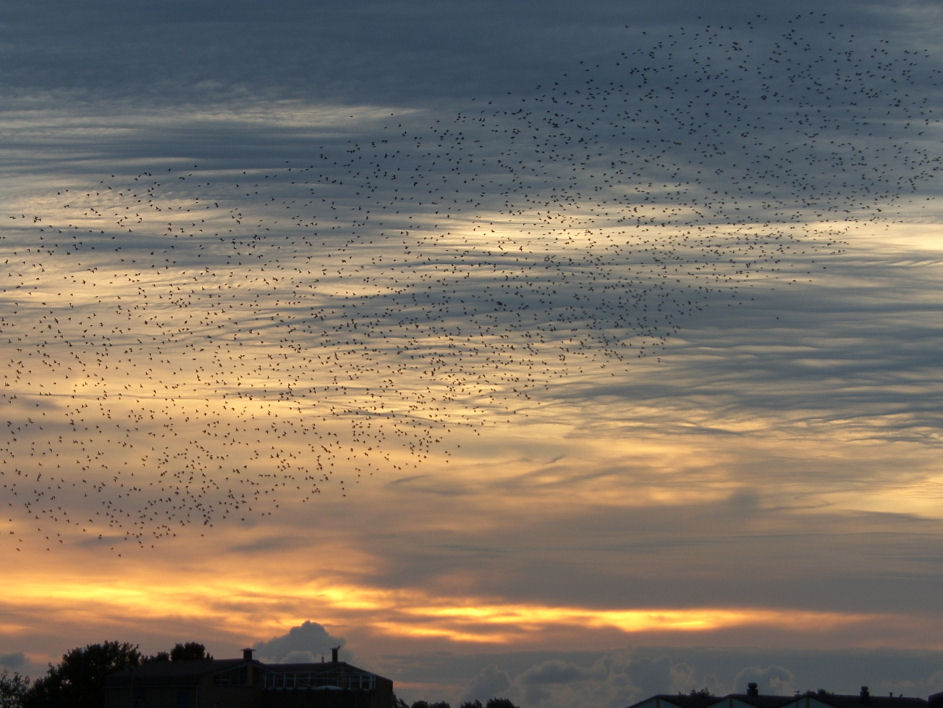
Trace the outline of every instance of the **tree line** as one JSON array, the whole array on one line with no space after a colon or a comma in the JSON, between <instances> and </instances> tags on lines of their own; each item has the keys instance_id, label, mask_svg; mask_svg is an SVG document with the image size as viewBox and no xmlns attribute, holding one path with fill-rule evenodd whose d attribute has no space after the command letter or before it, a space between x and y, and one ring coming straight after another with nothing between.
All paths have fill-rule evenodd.
<instances>
[{"instance_id":1,"label":"tree line","mask_svg":"<svg viewBox=\"0 0 943 708\"><path fill-rule=\"evenodd\" d=\"M10 672L4 669L0 674L0 708L58 708L65 706L80 708L100 708L104 703L105 678L112 672L156 662L173 662L213 658L202 644L195 642L177 643L170 652L161 651L151 656L144 656L135 645L117 642L105 642L74 649L66 653L57 665L50 665L45 675L33 680L17 672Z\"/></svg>"}]
</instances>

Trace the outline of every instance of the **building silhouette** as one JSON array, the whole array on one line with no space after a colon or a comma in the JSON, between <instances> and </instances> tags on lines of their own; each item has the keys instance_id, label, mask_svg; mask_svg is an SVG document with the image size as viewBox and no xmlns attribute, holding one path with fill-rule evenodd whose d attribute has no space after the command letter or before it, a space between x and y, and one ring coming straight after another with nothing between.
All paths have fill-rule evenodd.
<instances>
[{"instance_id":1,"label":"building silhouette","mask_svg":"<svg viewBox=\"0 0 943 708\"><path fill-rule=\"evenodd\" d=\"M705 692L697 692L690 694L658 694L630 706L627 708L943 708L943 693L934 694L927 699L891 695L887 696L873 696L867 686L862 686L859 693L850 695L831 693L823 690L790 696L766 695L760 694L756 683L750 683L745 694L730 694L720 697L710 695Z\"/></svg>"},{"instance_id":2,"label":"building silhouette","mask_svg":"<svg viewBox=\"0 0 943 708\"><path fill-rule=\"evenodd\" d=\"M242 659L213 659L171 662L155 662L113 673L105 681L105 708L391 708L393 697L393 684L391 680L338 660L338 651L335 647L330 662L270 664L253 659L251 649L244 649Z\"/></svg>"}]
</instances>

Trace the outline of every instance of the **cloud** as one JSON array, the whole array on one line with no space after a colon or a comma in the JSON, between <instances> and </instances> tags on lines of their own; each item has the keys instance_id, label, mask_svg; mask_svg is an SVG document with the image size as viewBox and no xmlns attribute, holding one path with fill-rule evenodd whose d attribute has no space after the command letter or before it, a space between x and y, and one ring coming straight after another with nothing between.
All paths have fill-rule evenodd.
<instances>
[{"instance_id":1,"label":"cloud","mask_svg":"<svg viewBox=\"0 0 943 708\"><path fill-rule=\"evenodd\" d=\"M478 699L483 702L492 697L504 697L511 686L509 675L494 665L482 668L469 684L463 700L473 701Z\"/></svg>"},{"instance_id":2,"label":"cloud","mask_svg":"<svg viewBox=\"0 0 943 708\"><path fill-rule=\"evenodd\" d=\"M332 648L345 646L347 640L332 635L321 625L315 622L306 621L299 626L294 627L285 635L255 644L256 658L264 662L281 663L298 663L315 662L325 658L330 660ZM352 653L344 649L342 660L352 660Z\"/></svg>"},{"instance_id":3,"label":"cloud","mask_svg":"<svg viewBox=\"0 0 943 708\"><path fill-rule=\"evenodd\" d=\"M626 650L600 653L579 652L568 657L546 658L525 666L506 677L510 681L506 686L500 677L495 688L499 688L509 696L525 705L543 708L565 708L574 704L602 706L606 708L618 708L655 693L687 692L695 688L716 688L718 682L711 676L705 675L683 659L680 654L669 650ZM507 657L506 664L511 665L515 663L512 655Z\"/></svg>"},{"instance_id":4,"label":"cloud","mask_svg":"<svg viewBox=\"0 0 943 708\"><path fill-rule=\"evenodd\" d=\"M22 668L26 665L28 660L26 656L23 652L16 652L12 653L0 654L0 666L6 667L14 670Z\"/></svg>"},{"instance_id":5,"label":"cloud","mask_svg":"<svg viewBox=\"0 0 943 708\"><path fill-rule=\"evenodd\" d=\"M476 688L461 695L470 699L504 695L532 708L563 708L574 705L592 705L607 708L621 708L656 694L674 694L706 689L716 695L746 692L748 682L758 682L761 693L788 696L803 690L822 688L839 693L857 694L860 685L870 685L873 695L886 691L923 698L939 690L940 667L943 657L940 652L905 652L889 650L850 651L645 647L615 651L555 653L538 656L512 652L502 656L500 664L510 670L504 672L493 663L478 669L472 683ZM455 656L433 662L434 673L454 678L460 665L475 666L483 659L473 656ZM434 700L443 695L427 684L425 694L407 692L408 698Z\"/></svg>"},{"instance_id":6,"label":"cloud","mask_svg":"<svg viewBox=\"0 0 943 708\"><path fill-rule=\"evenodd\" d=\"M776 695L790 695L799 690L793 673L788 669L781 666L767 666L763 667L748 667L739 672L734 680L734 684L739 687L745 687L750 683L756 683L760 693Z\"/></svg>"},{"instance_id":7,"label":"cloud","mask_svg":"<svg viewBox=\"0 0 943 708\"><path fill-rule=\"evenodd\" d=\"M591 668L585 668L571 662L555 659L536 666L532 667L522 674L519 679L523 684L566 683L581 680L596 679L600 677L600 672Z\"/></svg>"},{"instance_id":8,"label":"cloud","mask_svg":"<svg viewBox=\"0 0 943 708\"><path fill-rule=\"evenodd\" d=\"M268 473L258 451L212 444L214 484L195 490L151 439L165 420L199 420L205 428L180 440L187 448L204 449L211 426L244 448L250 444L240 424L281 413L271 432L279 439L281 477L302 477L311 496L352 456L355 476L400 467L387 456L357 452L395 447L419 459L450 444L445 432L541 408L597 437L627 423L689 427L677 404L697 395L704 434L725 434L723 412L796 429L836 424L856 437L894 434L913 441L939 425L935 411L907 386L895 400L887 368L905 364L908 376L932 364L932 347L924 344L903 363L887 356L886 336L863 338L853 326L822 338L822 328L876 312L858 307L849 283L842 306L784 332L768 319L811 291L759 295L760 333L781 345L744 341L748 285L778 281L777 270L803 267L820 248L810 218L845 218L842 204L867 213L883 199L853 185L838 190L846 170L819 163L848 157L869 165L886 159L885 148L865 138L825 149L870 115L828 115L819 132L809 135L805 113L770 111L763 101L747 101L756 81L739 71L740 51L777 65L765 49L743 49L738 29L696 29L729 50L729 56L701 56L672 33L631 51L636 75L605 99L559 100L585 84L585 77L558 75L559 89L524 94L519 112L461 104L444 129L445 109L429 105L408 119L352 107L349 124L337 106L319 108L297 97L266 114L264 99L227 113L212 102L146 122L124 118L88 134L101 159L71 163L90 186L51 205L41 234L28 222L5 241L27 252L36 237L49 248L27 256L25 270L68 281L55 300L19 297L20 283L7 294L9 325L26 345L68 362L73 341L108 354L77 378L55 364L43 382L17 369L10 406L26 429L8 455L26 461L28 479L41 480L34 444L71 427L88 397L111 399L98 420L80 421L125 444L99 466L107 479L117 464L153 469L159 491L199 498L200 512L174 507L154 535L169 537L171 524L215 523L219 516L257 519L271 508L249 513L246 478ZM910 129L892 122L887 126L913 154L888 162L891 176L921 164L923 183L937 170ZM169 507L139 485L120 503L141 546L148 512ZM680 56L699 72L723 68L699 109L686 97L699 81L664 68ZM636 356L667 348L684 366L659 377L633 376ZM793 86L796 74L775 71L773 81L783 104L809 108L815 81ZM718 132L714 121L693 122L693 110L723 114L732 95L743 97L737 113L745 131ZM659 89L664 111L691 131L651 140L663 127L641 90L650 84ZM153 388L138 409L127 382L145 377L162 384L176 375L181 397ZM163 171L171 145L175 154L200 152L211 164ZM792 29L838 52L812 18L790 20ZM138 174L95 180L95 170L131 157ZM74 406L61 395L47 416L39 386L83 397ZM86 441L74 438L42 452L78 458ZM282 153L294 153L308 167L259 168ZM344 439L325 443L336 431L301 422L301 413L344 427ZM406 6L377 15L395 25L425 11ZM916 342L922 325L905 330L890 311L884 328ZM46 520L65 518L46 497L30 509ZM855 92L870 95L856 77L864 59L854 57L845 69ZM248 21L238 13L212 21L223 35ZM806 79L816 61L798 50L789 59ZM175 16L173 24L204 26L214 12ZM264 13L263 25L294 21L296 9ZM588 107L611 131L602 137L581 118ZM237 459L254 455L256 462L245 477L231 475ZM126 421L155 412L160 420L132 432ZM659 410L626 416L615 400ZM448 168L453 153L475 165L475 172ZM835 304L838 273L821 301ZM154 155L161 177L139 170ZM107 488L99 487L91 499L115 503ZM602 73L621 77L620 62L609 61ZM56 315L67 305L75 320L67 326ZM57 241L59 229L75 236L65 248ZM822 192L833 195L824 204L805 203ZM216 408L178 403L210 398ZM303 200L308 213L284 214ZM403 168L412 174L404 203ZM19 123L24 144L36 136ZM720 176L702 181L692 169ZM908 101L899 110L917 120ZM62 154L56 138L45 149ZM721 305L738 304L736 317ZM802 341L783 347L783 336Z\"/></svg>"}]
</instances>

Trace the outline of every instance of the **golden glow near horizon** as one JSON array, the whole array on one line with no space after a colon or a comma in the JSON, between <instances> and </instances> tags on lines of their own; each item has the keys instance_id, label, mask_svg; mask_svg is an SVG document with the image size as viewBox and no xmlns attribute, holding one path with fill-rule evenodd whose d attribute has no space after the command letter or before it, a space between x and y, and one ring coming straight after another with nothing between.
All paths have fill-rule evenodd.
<instances>
[{"instance_id":1,"label":"golden glow near horizon","mask_svg":"<svg viewBox=\"0 0 943 708\"><path fill-rule=\"evenodd\" d=\"M224 582L201 578L200 582L187 586L185 576L174 577L172 571L158 573L151 581L145 574L126 582L112 578L105 582L75 576L71 579L49 577L48 581L14 575L7 579L7 596L0 604L9 616L42 613L48 622L66 625L105 616L113 627L157 623L163 618L173 618L174 622L225 623L229 631L254 639L278 634L307 620L303 607L317 607L321 618L357 617L360 624L392 638L409 639L439 638L458 643L505 645L531 643L548 631L558 633L615 630L625 635L686 633L709 636L713 633L743 627L795 631L812 634L827 633L844 626L899 622L897 615L801 610L787 608L663 607L628 609L495 602L479 598L442 597L414 589L397 591L348 585L325 585L245 584L236 579ZM3 626L6 634L20 634L29 631L29 624L12 622ZM230 615L232 607L242 608L237 615Z\"/></svg>"}]
</instances>

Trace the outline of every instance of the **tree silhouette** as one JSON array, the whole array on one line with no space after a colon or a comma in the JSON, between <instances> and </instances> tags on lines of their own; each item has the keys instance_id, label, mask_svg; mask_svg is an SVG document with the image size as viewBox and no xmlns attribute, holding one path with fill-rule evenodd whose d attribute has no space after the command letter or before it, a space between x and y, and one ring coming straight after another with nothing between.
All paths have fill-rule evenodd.
<instances>
[{"instance_id":1,"label":"tree silhouette","mask_svg":"<svg viewBox=\"0 0 943 708\"><path fill-rule=\"evenodd\" d=\"M46 676L37 679L23 698L23 708L48 708L66 706L73 708L99 708L104 702L104 688L106 675L114 671L142 664L142 657L136 645L116 642L105 642L74 649L64 655L58 666L49 665Z\"/></svg>"},{"instance_id":2,"label":"tree silhouette","mask_svg":"<svg viewBox=\"0 0 943 708\"><path fill-rule=\"evenodd\" d=\"M16 672L10 673L4 668L0 674L0 708L20 708L23 704L23 700L30 688L30 682L28 678Z\"/></svg>"},{"instance_id":3,"label":"tree silhouette","mask_svg":"<svg viewBox=\"0 0 943 708\"><path fill-rule=\"evenodd\" d=\"M519 708L512 702L506 698L490 698L486 704L486 708Z\"/></svg>"},{"instance_id":4,"label":"tree silhouette","mask_svg":"<svg viewBox=\"0 0 943 708\"><path fill-rule=\"evenodd\" d=\"M188 642L185 644L177 643L171 651L169 659L173 662L199 660L212 660L213 658L206 650L203 644L196 642Z\"/></svg>"},{"instance_id":5,"label":"tree silhouette","mask_svg":"<svg viewBox=\"0 0 943 708\"><path fill-rule=\"evenodd\" d=\"M707 687L700 689L692 689L688 695L695 697L706 698L704 699L716 698Z\"/></svg>"}]
</instances>

